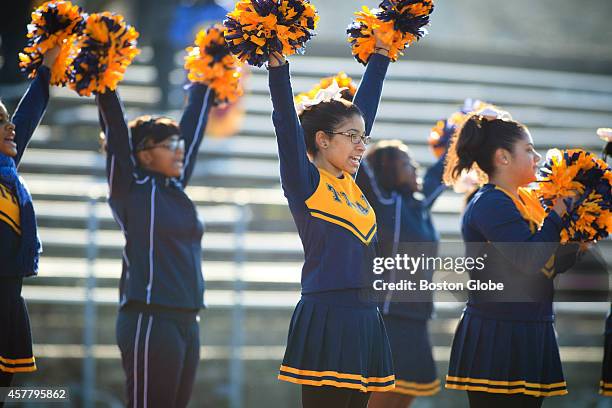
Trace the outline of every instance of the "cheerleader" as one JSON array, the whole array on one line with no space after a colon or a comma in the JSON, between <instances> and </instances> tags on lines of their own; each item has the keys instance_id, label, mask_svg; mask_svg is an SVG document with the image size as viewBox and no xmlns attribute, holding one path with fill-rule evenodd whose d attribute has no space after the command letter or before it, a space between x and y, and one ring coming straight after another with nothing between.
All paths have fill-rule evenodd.
<instances>
[{"instance_id":1,"label":"cheerleader","mask_svg":"<svg viewBox=\"0 0 612 408\"><path fill-rule=\"evenodd\" d=\"M376 144L369 152L357 180L360 187L375 210L382 256L394 257L399 253L406 254L436 256L439 236L431 220L431 206L445 189L442 182L445 154L426 172L422 188L417 181L416 172L419 166L412 157L407 146L399 141L384 141ZM414 296L410 299L394 299L391 292L386 294L385 301L380 307L391 346L397 387L391 392L373 393L368 407L409 407L416 396L430 396L436 394L440 389L427 326L434 306L430 291L426 296ZM414 276L407 275L400 278L432 279L433 270L420 271ZM401 280L397 275L385 278L391 282ZM418 199L414 193L423 192L424 199Z\"/></svg>"},{"instance_id":2,"label":"cheerleader","mask_svg":"<svg viewBox=\"0 0 612 408\"><path fill-rule=\"evenodd\" d=\"M302 385L302 407L366 407L370 391L388 391L395 386L390 350L383 322L375 303L369 299L366 288L371 287L372 266L376 245L376 215L353 178L364 154L376 113L389 60L388 51L378 42L376 52L370 59L359 89L352 103L341 98L341 90L337 86L321 91L316 99L303 106L298 118L294 106L288 63L282 54L273 53L269 62L269 84L273 106L273 121L277 137L280 163L281 183L304 247L305 261L302 271L302 296L295 310L290 324L287 347L278 379Z\"/></svg>"},{"instance_id":3,"label":"cheerleader","mask_svg":"<svg viewBox=\"0 0 612 408\"><path fill-rule=\"evenodd\" d=\"M27 308L21 293L23 278L37 275L39 255L41 248L37 233L36 221L31 196L17 172L17 167L33 134L44 115L49 99L50 68L54 63L60 50L56 47L51 49L44 55L43 64L19 104L11 119L5 105L0 102L0 234L2 245L0 245L0 269L0 323L2 334L0 338L0 387L9 387L16 372L31 372L37 369L32 350L32 341Z\"/></svg>"},{"instance_id":4,"label":"cheerleader","mask_svg":"<svg viewBox=\"0 0 612 408\"><path fill-rule=\"evenodd\" d=\"M214 93L207 85L190 84L188 101L180 122L164 117L142 116L126 125L122 103L117 92L108 90L96 96L101 125L106 137L106 170L109 186L109 205L126 239L120 285L120 305L116 328L117 339L126 376L128 407L186 407L190 397L198 365L200 348L198 314L203 305L204 282L201 267L203 225L198 218L196 207L184 191L193 173Z\"/></svg>"},{"instance_id":5,"label":"cheerleader","mask_svg":"<svg viewBox=\"0 0 612 408\"><path fill-rule=\"evenodd\" d=\"M567 394L553 323L554 317L552 308L554 276L570 267L576 260L576 250L543 243L559 243L562 223L560 216L565 213L567 204L559 200L548 215L531 192L523 187L536 180L535 173L541 156L536 152L529 132L525 126L502 116L486 116L471 114L459 133L458 138L451 147L445 178L454 182L462 173L475 167L488 175L488 183L481 187L467 205L462 218L462 235L467 244L466 256L475 258L487 255L483 270L471 269L469 278L504 283L506 287L518 289L521 293L530 292L537 298L529 302L495 301L492 297L504 298L504 294L492 295L485 292L470 291L467 304L453 340L446 388L467 390L470 407L540 407L544 397Z\"/></svg>"}]
</instances>

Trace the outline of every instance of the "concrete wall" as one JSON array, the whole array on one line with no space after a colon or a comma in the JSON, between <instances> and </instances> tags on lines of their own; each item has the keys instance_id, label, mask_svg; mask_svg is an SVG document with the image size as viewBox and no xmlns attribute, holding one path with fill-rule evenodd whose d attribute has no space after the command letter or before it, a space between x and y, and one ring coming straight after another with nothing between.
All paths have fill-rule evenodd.
<instances>
[{"instance_id":1,"label":"concrete wall","mask_svg":"<svg viewBox=\"0 0 612 408\"><path fill-rule=\"evenodd\" d=\"M612 73L612 0L585 0L579 1L557 0L445 0L436 2L429 35L410 51L410 58L416 59L531 67L577 71ZM346 0L312 0L320 12L321 18L317 37L311 44L310 52L324 54L348 54L344 31L352 18L352 13L363 5L374 7L378 4L377 0L358 1Z\"/></svg>"}]
</instances>

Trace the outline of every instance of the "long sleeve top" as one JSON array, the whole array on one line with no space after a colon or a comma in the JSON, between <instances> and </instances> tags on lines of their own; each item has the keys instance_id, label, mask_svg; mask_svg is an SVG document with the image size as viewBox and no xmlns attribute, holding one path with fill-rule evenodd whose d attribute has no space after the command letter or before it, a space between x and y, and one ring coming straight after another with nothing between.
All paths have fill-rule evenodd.
<instances>
[{"instance_id":1,"label":"long sleeve top","mask_svg":"<svg viewBox=\"0 0 612 408\"><path fill-rule=\"evenodd\" d=\"M40 122L46 110L49 99L49 90L50 70L45 66L41 66L38 70L37 75L22 98L11 120L15 126L15 142L17 146L17 155L13 159L18 167L33 134ZM17 255L21 242L20 207L17 194L10 186L5 185L0 182L0 243L0 277L20 277L20 269L17 264Z\"/></svg>"},{"instance_id":2,"label":"long sleeve top","mask_svg":"<svg viewBox=\"0 0 612 408\"><path fill-rule=\"evenodd\" d=\"M474 196L467 206L462 219L462 233L466 246L466 256L475 257L486 255L485 266L481 271L475 268L470 271L470 278L504 283L504 293L497 293L482 291L470 291L466 311L492 318L529 321L550 321L554 320L552 304L554 292L553 279L556 274L562 272L572 266L577 258L564 256L565 260L561 263L554 262L554 256L559 249L560 232L562 225L561 219L554 211L547 215L539 229L534 228L526 214L521 212L511 197L500 188L492 184L486 184ZM549 265L553 258L553 266Z\"/></svg>"},{"instance_id":3,"label":"long sleeve top","mask_svg":"<svg viewBox=\"0 0 612 408\"><path fill-rule=\"evenodd\" d=\"M423 200L418 199L412 194L396 191L386 191L377 184L375 176L365 164L356 181L364 191L376 214L381 255L385 257L394 257L398 254L406 254L417 257L422 256L436 256L439 235L433 224L431 214L431 208L436 200L445 189L442 183L445 155L428 169L423 180ZM399 299L394 292L389 292L380 306L381 313L385 314L415 319L428 319L432 316L433 306L432 292L428 291L411 293L408 299L404 293ZM413 275L406 273L399 275L400 271L393 270L385 272L384 279L391 282L398 282L402 280L415 280L426 279L431 281L433 274L433 270L423 270Z\"/></svg>"},{"instance_id":4,"label":"long sleeve top","mask_svg":"<svg viewBox=\"0 0 612 408\"><path fill-rule=\"evenodd\" d=\"M305 261L302 270L302 293L367 287L372 276L372 260L376 253L376 221L374 212L351 175L346 172L339 178L315 166L307 157L303 130L294 107L292 90L290 82L289 64L269 69L269 84L273 106L273 121L277 138L280 166L281 184L303 245ZM378 106L389 59L379 55L373 55L369 62L354 101L364 115L367 134L371 131Z\"/></svg>"},{"instance_id":5,"label":"long sleeve top","mask_svg":"<svg viewBox=\"0 0 612 408\"><path fill-rule=\"evenodd\" d=\"M126 240L123 256L120 290L120 301L122 305L130 301L176 308L197 309L203 307L204 280L201 269L201 240L204 228L193 203L184 191L193 172L214 95L210 89L200 84L191 84L189 91L189 99L180 122L181 137L185 140L184 172L180 178L169 178L140 168L137 164L121 101L117 93L109 91L96 97L100 113L101 123L107 139L107 154L106 169L109 186L109 204Z\"/></svg>"}]
</instances>

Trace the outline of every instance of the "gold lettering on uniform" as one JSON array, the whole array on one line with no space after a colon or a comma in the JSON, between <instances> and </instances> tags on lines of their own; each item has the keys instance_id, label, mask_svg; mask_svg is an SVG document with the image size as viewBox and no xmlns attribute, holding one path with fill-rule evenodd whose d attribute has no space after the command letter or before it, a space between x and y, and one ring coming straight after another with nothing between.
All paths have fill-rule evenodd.
<instances>
[{"instance_id":1,"label":"gold lettering on uniform","mask_svg":"<svg viewBox=\"0 0 612 408\"><path fill-rule=\"evenodd\" d=\"M8 224L15 232L19 234L21 233L20 226L20 210L17 197L13 194L11 190L0 183L0 221Z\"/></svg>"},{"instance_id":2,"label":"gold lettering on uniform","mask_svg":"<svg viewBox=\"0 0 612 408\"><path fill-rule=\"evenodd\" d=\"M354 205L350 200L345 192L341 192L340 194L342 195L344 199L346 204L351 208L354 208Z\"/></svg>"},{"instance_id":3,"label":"gold lettering on uniform","mask_svg":"<svg viewBox=\"0 0 612 408\"><path fill-rule=\"evenodd\" d=\"M327 185L328 190L333 194L334 201L341 202L340 198L338 193L332 185L328 184Z\"/></svg>"},{"instance_id":4,"label":"gold lettering on uniform","mask_svg":"<svg viewBox=\"0 0 612 408\"><path fill-rule=\"evenodd\" d=\"M364 195L349 174L345 173L343 178L337 178L333 175L320 170L321 179L317 188L313 194L304 201L312 216L342 227L350 231L365 244L369 244L376 231L376 220L374 212Z\"/></svg>"},{"instance_id":5,"label":"gold lettering on uniform","mask_svg":"<svg viewBox=\"0 0 612 408\"><path fill-rule=\"evenodd\" d=\"M361 213L365 215L369 213L370 207L368 202L364 195L362 193L361 198L361 200L366 204L364 205L360 204L357 200L355 203L355 204L358 209Z\"/></svg>"}]
</instances>

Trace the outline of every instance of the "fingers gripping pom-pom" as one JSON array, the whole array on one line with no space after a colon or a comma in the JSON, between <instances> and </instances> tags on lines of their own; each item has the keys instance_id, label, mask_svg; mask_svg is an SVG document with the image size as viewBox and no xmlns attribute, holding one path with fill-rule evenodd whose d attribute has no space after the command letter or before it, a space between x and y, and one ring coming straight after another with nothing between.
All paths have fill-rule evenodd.
<instances>
[{"instance_id":1,"label":"fingers gripping pom-pom","mask_svg":"<svg viewBox=\"0 0 612 408\"><path fill-rule=\"evenodd\" d=\"M612 195L611 191L612 177L612 171L605 162L589 152L580 149L564 150L553 149L547 153L546 163L540 171L540 175L537 192L540 199L545 206L550 208L559 200L567 201L568 197L579 195L575 202L573 209L563 216L563 228L561 232L561 242L575 241L586 242L596 241L607 237L612 230Z\"/></svg>"},{"instance_id":2,"label":"fingers gripping pom-pom","mask_svg":"<svg viewBox=\"0 0 612 408\"><path fill-rule=\"evenodd\" d=\"M230 53L223 35L224 26L220 25L215 25L205 30L200 31L197 35L194 47L188 47L184 66L188 73L188 79L192 82L205 83L215 92L215 104L235 102L243 93L240 65L240 61Z\"/></svg>"},{"instance_id":3,"label":"fingers gripping pom-pom","mask_svg":"<svg viewBox=\"0 0 612 408\"><path fill-rule=\"evenodd\" d=\"M35 78L38 69L42 64L45 53L56 46L60 46L60 51L51 70L50 84L64 86L68 80L68 68L72 60L71 51L77 36L81 30L84 19L81 8L68 1L51 1L45 3L32 12L32 20L28 27L28 44L19 55L21 70L28 74L28 78Z\"/></svg>"},{"instance_id":4,"label":"fingers gripping pom-pom","mask_svg":"<svg viewBox=\"0 0 612 408\"><path fill-rule=\"evenodd\" d=\"M333 85L334 79L339 88L344 89L341 91L343 99L350 101L352 101L357 89L357 87L352 78L348 76L345 72L341 71L337 75L329 77L322 78L319 83L314 86L313 88L306 92L298 94L294 99L294 103L297 105L304 101L314 99L321 89L325 89Z\"/></svg>"},{"instance_id":5,"label":"fingers gripping pom-pom","mask_svg":"<svg viewBox=\"0 0 612 408\"><path fill-rule=\"evenodd\" d=\"M319 18L315 8L308 0L242 0L237 2L234 10L229 13L224 21L225 31L225 38L232 53L242 61L259 67L269 60L270 54L277 52L287 56L303 52L305 44L313 35Z\"/></svg>"},{"instance_id":6,"label":"fingers gripping pom-pom","mask_svg":"<svg viewBox=\"0 0 612 408\"><path fill-rule=\"evenodd\" d=\"M355 13L356 17L352 24L347 28L348 40L351 44L353 56L364 66L375 51L376 43L375 32L388 49L389 58L394 62L403 54L403 50L427 34L425 26L429 25L430 15L434 8L432 0L383 0L377 9L370 9L363 7L361 11Z\"/></svg>"},{"instance_id":7,"label":"fingers gripping pom-pom","mask_svg":"<svg viewBox=\"0 0 612 408\"><path fill-rule=\"evenodd\" d=\"M78 53L75 57L70 77L70 87L83 96L90 96L92 92L101 93L116 89L117 84L122 80L127 68L139 52L136 46L136 41L139 35L135 29L126 23L121 15L112 14L108 12L93 14L87 18L83 32L77 42Z\"/></svg>"}]
</instances>

